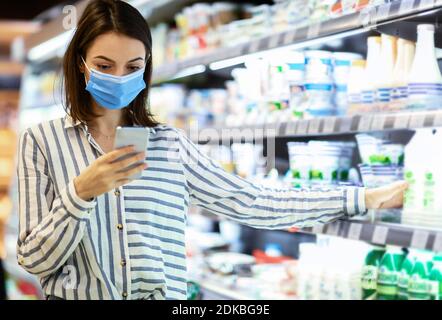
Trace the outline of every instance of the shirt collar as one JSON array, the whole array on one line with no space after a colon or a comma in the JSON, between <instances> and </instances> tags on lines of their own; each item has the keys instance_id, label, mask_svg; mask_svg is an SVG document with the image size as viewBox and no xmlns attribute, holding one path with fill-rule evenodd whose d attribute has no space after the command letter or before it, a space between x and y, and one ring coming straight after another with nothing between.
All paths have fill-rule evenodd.
<instances>
[{"instance_id":1,"label":"shirt collar","mask_svg":"<svg viewBox=\"0 0 442 320\"><path fill-rule=\"evenodd\" d=\"M70 115L66 115L65 118L64 127L65 129L77 126L81 124L82 123L78 120L74 121Z\"/></svg>"},{"instance_id":2,"label":"shirt collar","mask_svg":"<svg viewBox=\"0 0 442 320\"><path fill-rule=\"evenodd\" d=\"M82 124L82 122L78 120L76 120L74 121L70 115L66 115L65 118L64 128L66 129L68 128L75 127ZM149 131L153 134L157 133L156 132L156 130L152 127L148 127ZM135 125L135 127L142 127L139 125Z\"/></svg>"}]
</instances>

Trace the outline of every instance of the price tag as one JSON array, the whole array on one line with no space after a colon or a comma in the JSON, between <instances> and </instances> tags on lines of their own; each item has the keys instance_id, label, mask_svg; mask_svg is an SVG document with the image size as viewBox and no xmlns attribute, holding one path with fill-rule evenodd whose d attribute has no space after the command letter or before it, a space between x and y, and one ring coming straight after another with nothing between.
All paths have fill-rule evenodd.
<instances>
[{"instance_id":1,"label":"price tag","mask_svg":"<svg viewBox=\"0 0 442 320\"><path fill-rule=\"evenodd\" d=\"M372 238L372 242L376 244L385 244L387 239L388 232L388 228L384 226L376 226L374 230Z\"/></svg>"},{"instance_id":2,"label":"price tag","mask_svg":"<svg viewBox=\"0 0 442 320\"><path fill-rule=\"evenodd\" d=\"M366 7L360 11L359 16L359 21L361 26L365 28L371 27L370 26L371 24L375 22L376 8L374 7L368 6Z\"/></svg>"},{"instance_id":3,"label":"price tag","mask_svg":"<svg viewBox=\"0 0 442 320\"><path fill-rule=\"evenodd\" d=\"M285 136L289 136L297 134L296 133L296 122L292 121L291 121L287 123L285 131Z\"/></svg>"},{"instance_id":4,"label":"price tag","mask_svg":"<svg viewBox=\"0 0 442 320\"><path fill-rule=\"evenodd\" d=\"M232 57L236 57L242 55L243 53L244 45L238 45L236 46L230 50L229 51L228 53L231 54Z\"/></svg>"},{"instance_id":5,"label":"price tag","mask_svg":"<svg viewBox=\"0 0 442 320\"><path fill-rule=\"evenodd\" d=\"M360 223L351 223L349 229L348 234L348 238L350 239L359 240L361 236L362 230L363 225Z\"/></svg>"},{"instance_id":6,"label":"price tag","mask_svg":"<svg viewBox=\"0 0 442 320\"><path fill-rule=\"evenodd\" d=\"M358 127L358 131L362 132L369 131L371 126L372 120L372 116L368 115L364 115L360 117Z\"/></svg>"},{"instance_id":7,"label":"price tag","mask_svg":"<svg viewBox=\"0 0 442 320\"><path fill-rule=\"evenodd\" d=\"M325 224L323 224L318 223L314 225L312 229L312 232L316 234L320 234L323 233L324 225Z\"/></svg>"},{"instance_id":8,"label":"price tag","mask_svg":"<svg viewBox=\"0 0 442 320\"><path fill-rule=\"evenodd\" d=\"M295 39L296 35L296 30L297 29L286 32L286 33L283 40L283 44L286 45L293 43Z\"/></svg>"},{"instance_id":9,"label":"price tag","mask_svg":"<svg viewBox=\"0 0 442 320\"><path fill-rule=\"evenodd\" d=\"M394 125L394 129L399 129L408 128L409 121L410 117L410 115L402 115L400 114L395 117Z\"/></svg>"},{"instance_id":10,"label":"price tag","mask_svg":"<svg viewBox=\"0 0 442 320\"><path fill-rule=\"evenodd\" d=\"M415 0L402 0L400 5L399 12L397 13L401 14L405 14L410 12L414 7Z\"/></svg>"},{"instance_id":11,"label":"price tag","mask_svg":"<svg viewBox=\"0 0 442 320\"><path fill-rule=\"evenodd\" d=\"M279 43L279 42L281 35L280 33L277 34L272 36L269 41L269 48L273 48L277 46Z\"/></svg>"},{"instance_id":12,"label":"price tag","mask_svg":"<svg viewBox=\"0 0 442 320\"><path fill-rule=\"evenodd\" d=\"M416 113L412 115L411 116L409 123L409 127L413 129L414 128L423 128L424 126L426 114L422 114Z\"/></svg>"},{"instance_id":13,"label":"price tag","mask_svg":"<svg viewBox=\"0 0 442 320\"><path fill-rule=\"evenodd\" d=\"M421 0L420 2L419 9L421 9L432 8L434 5L434 0Z\"/></svg>"},{"instance_id":14,"label":"price tag","mask_svg":"<svg viewBox=\"0 0 442 320\"><path fill-rule=\"evenodd\" d=\"M319 132L321 121L321 119L316 118L311 120L310 121L308 129L308 133L311 134L318 134Z\"/></svg>"},{"instance_id":15,"label":"price tag","mask_svg":"<svg viewBox=\"0 0 442 320\"><path fill-rule=\"evenodd\" d=\"M391 3L386 3L386 4L379 6L377 10L376 17L376 22L383 21L381 20L386 20L389 16L390 13Z\"/></svg>"},{"instance_id":16,"label":"price tag","mask_svg":"<svg viewBox=\"0 0 442 320\"><path fill-rule=\"evenodd\" d=\"M434 115L434 119L433 126L436 127L442 127L442 112L439 112Z\"/></svg>"},{"instance_id":17,"label":"price tag","mask_svg":"<svg viewBox=\"0 0 442 320\"><path fill-rule=\"evenodd\" d=\"M335 222L330 224L329 223L327 230L327 235L336 236L338 236L339 232L340 223L339 222Z\"/></svg>"},{"instance_id":18,"label":"price tag","mask_svg":"<svg viewBox=\"0 0 442 320\"><path fill-rule=\"evenodd\" d=\"M442 233L437 233L435 237L433 247L433 251L438 252L442 252Z\"/></svg>"},{"instance_id":19,"label":"price tag","mask_svg":"<svg viewBox=\"0 0 442 320\"><path fill-rule=\"evenodd\" d=\"M257 41L254 41L250 44L249 49L249 53L253 53L257 51L258 51L260 43L260 40L255 40Z\"/></svg>"},{"instance_id":20,"label":"price tag","mask_svg":"<svg viewBox=\"0 0 442 320\"><path fill-rule=\"evenodd\" d=\"M375 116L372 121L371 126L371 130L375 130L373 131L380 130L384 130L385 126L386 118L388 118L384 115L379 115L381 116Z\"/></svg>"},{"instance_id":21,"label":"price tag","mask_svg":"<svg viewBox=\"0 0 442 320\"><path fill-rule=\"evenodd\" d=\"M336 118L334 117L328 117L324 119L323 132L326 133L334 133L335 128Z\"/></svg>"},{"instance_id":22,"label":"price tag","mask_svg":"<svg viewBox=\"0 0 442 320\"><path fill-rule=\"evenodd\" d=\"M308 39L310 39L318 37L319 33L320 33L321 23L319 22L320 23L316 23L312 24L308 27L307 38Z\"/></svg>"},{"instance_id":23,"label":"price tag","mask_svg":"<svg viewBox=\"0 0 442 320\"><path fill-rule=\"evenodd\" d=\"M419 230L415 230L413 233L411 241L411 247L419 249L425 249L426 247L429 236L429 234L427 231Z\"/></svg>"},{"instance_id":24,"label":"price tag","mask_svg":"<svg viewBox=\"0 0 442 320\"><path fill-rule=\"evenodd\" d=\"M296 133L298 135L305 135L307 133L309 122L308 120L299 120L297 124Z\"/></svg>"}]
</instances>

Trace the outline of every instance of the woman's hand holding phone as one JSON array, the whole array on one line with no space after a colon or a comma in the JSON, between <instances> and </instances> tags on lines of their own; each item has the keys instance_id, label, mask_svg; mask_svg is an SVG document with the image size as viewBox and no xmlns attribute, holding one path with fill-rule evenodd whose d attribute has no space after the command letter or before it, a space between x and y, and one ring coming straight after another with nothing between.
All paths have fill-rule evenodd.
<instances>
[{"instance_id":1,"label":"woman's hand holding phone","mask_svg":"<svg viewBox=\"0 0 442 320\"><path fill-rule=\"evenodd\" d=\"M74 179L74 183L77 194L83 200L87 201L95 197L126 184L131 181L129 177L147 168L147 164L143 162L142 164L128 170L124 169L137 162L144 161L145 157L145 152L136 153L132 156L122 160L118 160L128 154L134 153L135 150L133 146L129 146L114 150L98 158L90 165L78 176Z\"/></svg>"}]
</instances>

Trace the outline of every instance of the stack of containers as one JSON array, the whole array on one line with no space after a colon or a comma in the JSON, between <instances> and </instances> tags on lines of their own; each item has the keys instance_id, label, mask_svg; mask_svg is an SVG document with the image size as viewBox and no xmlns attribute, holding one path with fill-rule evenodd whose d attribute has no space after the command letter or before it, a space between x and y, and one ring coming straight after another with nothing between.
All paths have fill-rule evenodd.
<instances>
[{"instance_id":1,"label":"stack of containers","mask_svg":"<svg viewBox=\"0 0 442 320\"><path fill-rule=\"evenodd\" d=\"M311 164L311 157L309 148L307 143L299 142L288 142L287 144L288 148L290 168L288 175L293 187L298 188L304 187L309 185L309 179Z\"/></svg>"},{"instance_id":2,"label":"stack of containers","mask_svg":"<svg viewBox=\"0 0 442 320\"><path fill-rule=\"evenodd\" d=\"M372 188L378 187L397 181L403 180L404 176L404 171L403 167L404 163L404 146L400 144L394 144L387 140L383 139L381 135L357 134L356 138L362 162L359 167L363 183L365 187ZM396 209L384 210L383 220L397 221L400 215L400 210Z\"/></svg>"},{"instance_id":3,"label":"stack of containers","mask_svg":"<svg viewBox=\"0 0 442 320\"><path fill-rule=\"evenodd\" d=\"M350 172L355 144L350 142L313 141L309 141L309 145L312 155L314 155L311 162L312 166L310 173L310 178L313 183L326 184L334 184L342 182L347 182L349 179Z\"/></svg>"},{"instance_id":4,"label":"stack of containers","mask_svg":"<svg viewBox=\"0 0 442 320\"><path fill-rule=\"evenodd\" d=\"M305 109L310 116L329 116L334 114L333 91L333 85L334 87L332 69L333 71L332 57L333 57L331 52L318 50L305 51L305 60L306 64L305 71L305 82L304 87L307 100L307 105Z\"/></svg>"},{"instance_id":5,"label":"stack of containers","mask_svg":"<svg viewBox=\"0 0 442 320\"><path fill-rule=\"evenodd\" d=\"M289 109L292 115L295 119L302 118L304 114L303 106L305 102L304 82L305 80L305 56L303 52L295 51L291 51L287 56L286 65L287 69L286 74L286 81L288 82L289 90Z\"/></svg>"},{"instance_id":6,"label":"stack of containers","mask_svg":"<svg viewBox=\"0 0 442 320\"><path fill-rule=\"evenodd\" d=\"M347 100L349 77L350 71L353 61L362 59L361 55L353 53L341 52L335 52L333 55L334 66L333 73L335 96L334 94L334 102L336 109L336 115L342 116L347 113L348 105L348 98Z\"/></svg>"},{"instance_id":7,"label":"stack of containers","mask_svg":"<svg viewBox=\"0 0 442 320\"><path fill-rule=\"evenodd\" d=\"M290 169L288 173L288 178L294 187L311 187L327 185L346 184L351 184L350 174L353 155L355 144L350 142L313 141L308 143L296 142L288 142L289 159L290 163Z\"/></svg>"}]
</instances>

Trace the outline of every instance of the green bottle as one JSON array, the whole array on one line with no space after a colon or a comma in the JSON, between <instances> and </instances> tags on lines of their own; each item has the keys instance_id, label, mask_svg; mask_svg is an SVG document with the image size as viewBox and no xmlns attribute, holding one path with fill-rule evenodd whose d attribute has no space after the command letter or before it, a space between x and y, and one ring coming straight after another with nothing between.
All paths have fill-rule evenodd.
<instances>
[{"instance_id":1,"label":"green bottle","mask_svg":"<svg viewBox=\"0 0 442 320\"><path fill-rule=\"evenodd\" d=\"M363 268L361 278L362 296L364 300L372 300L376 298L376 293L378 274L379 267L383 256L385 253L385 248L378 246L373 246L367 255L365 259L365 263Z\"/></svg>"},{"instance_id":2,"label":"green bottle","mask_svg":"<svg viewBox=\"0 0 442 320\"><path fill-rule=\"evenodd\" d=\"M387 246L387 250L382 259L380 265L377 283L377 300L393 300L397 299L398 293L398 280L403 260L404 260L405 256L403 252L400 248L391 246Z\"/></svg>"},{"instance_id":3,"label":"green bottle","mask_svg":"<svg viewBox=\"0 0 442 320\"><path fill-rule=\"evenodd\" d=\"M422 251L417 251L415 263L413 267L409 281L408 288L408 296L409 300L430 300L430 287L429 278L431 270L432 264L432 256L430 252Z\"/></svg>"},{"instance_id":4,"label":"green bottle","mask_svg":"<svg viewBox=\"0 0 442 320\"><path fill-rule=\"evenodd\" d=\"M409 281L413 268L415 260L415 252L410 250L402 264L398 279L398 299L401 300L408 300L408 287Z\"/></svg>"},{"instance_id":5,"label":"green bottle","mask_svg":"<svg viewBox=\"0 0 442 320\"><path fill-rule=\"evenodd\" d=\"M431 300L442 300L442 253L438 253L440 254L435 255L433 259L433 267L429 277L430 283L430 296Z\"/></svg>"}]
</instances>

